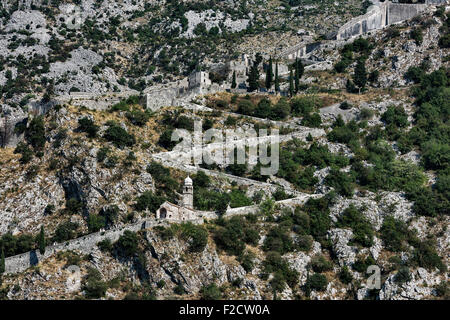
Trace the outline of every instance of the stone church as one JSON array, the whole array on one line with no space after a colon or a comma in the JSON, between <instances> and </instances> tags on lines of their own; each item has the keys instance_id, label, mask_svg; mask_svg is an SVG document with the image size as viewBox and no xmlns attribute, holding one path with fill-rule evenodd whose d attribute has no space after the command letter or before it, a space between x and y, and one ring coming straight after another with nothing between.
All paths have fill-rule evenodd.
<instances>
[{"instance_id":1,"label":"stone church","mask_svg":"<svg viewBox=\"0 0 450 320\"><path fill-rule=\"evenodd\" d=\"M170 202L165 201L156 212L156 219L163 219L171 221L185 221L194 220L198 218L196 212L193 207L193 183L192 179L188 176L184 181L183 192L182 196L181 205L174 204Z\"/></svg>"}]
</instances>

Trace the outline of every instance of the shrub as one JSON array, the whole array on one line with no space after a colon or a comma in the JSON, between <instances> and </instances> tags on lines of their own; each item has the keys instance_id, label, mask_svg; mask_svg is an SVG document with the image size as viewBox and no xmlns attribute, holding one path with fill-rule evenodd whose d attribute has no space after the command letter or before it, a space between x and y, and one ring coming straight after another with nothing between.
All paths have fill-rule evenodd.
<instances>
[{"instance_id":1,"label":"shrub","mask_svg":"<svg viewBox=\"0 0 450 320\"><path fill-rule=\"evenodd\" d=\"M283 98L281 98L278 102L273 108L271 112L271 119L276 120L282 120L286 119L289 115L291 110L289 103Z\"/></svg>"},{"instance_id":2,"label":"shrub","mask_svg":"<svg viewBox=\"0 0 450 320\"><path fill-rule=\"evenodd\" d=\"M275 272L273 277L271 281L270 280L270 284L274 292L283 292L286 285L286 281L282 273L278 271L276 272Z\"/></svg>"},{"instance_id":3,"label":"shrub","mask_svg":"<svg viewBox=\"0 0 450 320\"><path fill-rule=\"evenodd\" d=\"M237 121L237 119L236 118L232 116L228 116L225 121L224 124L227 126L232 126L236 125Z\"/></svg>"},{"instance_id":4,"label":"shrub","mask_svg":"<svg viewBox=\"0 0 450 320\"><path fill-rule=\"evenodd\" d=\"M340 227L348 227L352 228L353 232L353 237L352 241L366 247L372 246L374 233L373 229L369 221L365 218L360 209L357 209L352 203L349 207L344 210L341 216L338 221L337 226Z\"/></svg>"},{"instance_id":5,"label":"shrub","mask_svg":"<svg viewBox=\"0 0 450 320\"><path fill-rule=\"evenodd\" d=\"M399 252L404 250L406 246L404 242L408 240L410 232L408 229L406 224L402 221L395 218L391 216L387 216L384 220L382 226L380 230L381 235L381 239L382 239L386 248L387 249L395 252Z\"/></svg>"},{"instance_id":6,"label":"shrub","mask_svg":"<svg viewBox=\"0 0 450 320\"><path fill-rule=\"evenodd\" d=\"M405 79L412 81L415 83L420 83L425 75L425 73L423 69L419 67L413 66L411 66L407 71L405 74Z\"/></svg>"},{"instance_id":7,"label":"shrub","mask_svg":"<svg viewBox=\"0 0 450 320\"><path fill-rule=\"evenodd\" d=\"M267 274L274 273L274 278L276 275L277 279L273 284L279 288L286 282L291 288L295 287L298 281L298 272L295 270L290 268L286 260L282 258L280 254L276 252L269 252L266 254L266 258L263 263L263 271Z\"/></svg>"},{"instance_id":8,"label":"shrub","mask_svg":"<svg viewBox=\"0 0 450 320\"><path fill-rule=\"evenodd\" d=\"M358 133L359 129L357 124L355 121L351 121L346 125L344 124L341 116L339 115L336 121L333 125L333 130L327 134L327 138L332 142L336 142L348 144L351 141L358 139Z\"/></svg>"},{"instance_id":9,"label":"shrub","mask_svg":"<svg viewBox=\"0 0 450 320\"><path fill-rule=\"evenodd\" d=\"M340 195L348 197L352 196L354 191L354 187L352 179L350 175L335 168L332 168L328 174L325 179L325 183L329 186L334 188Z\"/></svg>"},{"instance_id":10,"label":"shrub","mask_svg":"<svg viewBox=\"0 0 450 320\"><path fill-rule=\"evenodd\" d=\"M402 284L411 280L411 275L408 267L401 267L397 273L394 278L394 281L398 284Z\"/></svg>"},{"instance_id":11,"label":"shrub","mask_svg":"<svg viewBox=\"0 0 450 320\"><path fill-rule=\"evenodd\" d=\"M68 214L72 215L76 214L80 214L83 208L83 203L77 199L75 198L71 198L66 201L65 212Z\"/></svg>"},{"instance_id":12,"label":"shrub","mask_svg":"<svg viewBox=\"0 0 450 320\"><path fill-rule=\"evenodd\" d=\"M141 211L148 210L151 212L156 212L156 211L164 201L164 198L160 196L154 194L150 191L146 191L140 195L136 200L135 207L136 210Z\"/></svg>"},{"instance_id":13,"label":"shrub","mask_svg":"<svg viewBox=\"0 0 450 320\"><path fill-rule=\"evenodd\" d=\"M361 258L363 257L358 258L352 266L352 267L354 270L365 274L369 266L377 264L376 263L376 262L373 258L373 257L369 255L366 259Z\"/></svg>"},{"instance_id":14,"label":"shrub","mask_svg":"<svg viewBox=\"0 0 450 320\"><path fill-rule=\"evenodd\" d=\"M202 171L198 171L194 178L193 179L193 184L197 187L202 188L206 188L210 186L211 180L208 175L207 175Z\"/></svg>"},{"instance_id":15,"label":"shrub","mask_svg":"<svg viewBox=\"0 0 450 320\"><path fill-rule=\"evenodd\" d=\"M99 128L95 123L95 122L87 117L83 117L78 120L78 130L80 130L82 132L86 132L89 138L94 138L96 137L99 130Z\"/></svg>"},{"instance_id":16,"label":"shrub","mask_svg":"<svg viewBox=\"0 0 450 320\"><path fill-rule=\"evenodd\" d=\"M221 291L220 290L215 283L211 283L211 284L202 287L200 291L201 296L201 300L217 300L221 299L222 295Z\"/></svg>"},{"instance_id":17,"label":"shrub","mask_svg":"<svg viewBox=\"0 0 450 320\"><path fill-rule=\"evenodd\" d=\"M176 128L183 129L191 131L195 130L194 129L194 120L186 116L185 116L182 115L177 118L175 125Z\"/></svg>"},{"instance_id":18,"label":"shrub","mask_svg":"<svg viewBox=\"0 0 450 320\"><path fill-rule=\"evenodd\" d=\"M44 215L52 215L54 213L55 209L55 205L51 204L49 204L49 206L48 204L44 210Z\"/></svg>"},{"instance_id":19,"label":"shrub","mask_svg":"<svg viewBox=\"0 0 450 320\"><path fill-rule=\"evenodd\" d=\"M208 240L208 233L204 227L195 225L191 223L185 223L181 225L182 229L182 237L189 242L189 252L202 252L205 248L207 244Z\"/></svg>"},{"instance_id":20,"label":"shrub","mask_svg":"<svg viewBox=\"0 0 450 320\"><path fill-rule=\"evenodd\" d=\"M282 254L292 251L294 249L294 245L292 240L287 229L280 226L278 226L271 229L268 233L264 241L263 248L264 251L273 251L278 252Z\"/></svg>"},{"instance_id":21,"label":"shrub","mask_svg":"<svg viewBox=\"0 0 450 320\"><path fill-rule=\"evenodd\" d=\"M312 268L314 272L319 273L321 273L332 270L333 266L332 262L326 259L325 256L321 255L322 254L318 254L314 256L313 256L310 263Z\"/></svg>"},{"instance_id":22,"label":"shrub","mask_svg":"<svg viewBox=\"0 0 450 320\"><path fill-rule=\"evenodd\" d=\"M19 159L20 163L25 164L30 162L33 156L33 152L29 147L28 145L22 142L19 142L16 147L14 151L15 154L19 153L21 154L21 158Z\"/></svg>"},{"instance_id":23,"label":"shrub","mask_svg":"<svg viewBox=\"0 0 450 320\"><path fill-rule=\"evenodd\" d=\"M345 284L350 284L353 279L353 277L350 271L347 266L343 266L340 271L338 275L341 282Z\"/></svg>"},{"instance_id":24,"label":"shrub","mask_svg":"<svg viewBox=\"0 0 450 320\"><path fill-rule=\"evenodd\" d=\"M105 132L103 136L106 140L112 142L117 148L132 147L135 143L136 141L134 135L128 133L126 130L115 123L109 123L109 127Z\"/></svg>"},{"instance_id":25,"label":"shrub","mask_svg":"<svg viewBox=\"0 0 450 320\"><path fill-rule=\"evenodd\" d=\"M106 158L110 151L111 150L107 147L103 147L99 149L96 156L98 162L103 162Z\"/></svg>"},{"instance_id":26,"label":"shrub","mask_svg":"<svg viewBox=\"0 0 450 320\"><path fill-rule=\"evenodd\" d=\"M77 230L79 226L77 223L72 223L74 222L66 221L68 222L64 222L57 226L54 235L52 239L53 242L61 242L73 239L77 236L76 231Z\"/></svg>"},{"instance_id":27,"label":"shrub","mask_svg":"<svg viewBox=\"0 0 450 320\"><path fill-rule=\"evenodd\" d=\"M105 226L105 218L99 215L91 214L90 213L88 220L88 226L89 232L96 232L98 231Z\"/></svg>"},{"instance_id":28,"label":"shrub","mask_svg":"<svg viewBox=\"0 0 450 320\"><path fill-rule=\"evenodd\" d=\"M290 103L292 112L295 116L304 116L309 114L315 110L317 106L318 102L317 103L318 99L314 96L306 96L304 97L296 97L292 99L291 99Z\"/></svg>"},{"instance_id":29,"label":"shrub","mask_svg":"<svg viewBox=\"0 0 450 320\"><path fill-rule=\"evenodd\" d=\"M246 272L250 272L253 270L254 266L254 259L257 257L252 252L248 252L239 256L239 260L241 265L244 269Z\"/></svg>"},{"instance_id":30,"label":"shrub","mask_svg":"<svg viewBox=\"0 0 450 320\"><path fill-rule=\"evenodd\" d=\"M339 107L340 109L345 110L351 109L353 106L349 103L346 101L345 101L341 103Z\"/></svg>"},{"instance_id":31,"label":"shrub","mask_svg":"<svg viewBox=\"0 0 450 320\"><path fill-rule=\"evenodd\" d=\"M113 248L113 245L110 239L108 238L107 238L97 243L97 245L101 251L106 252L111 252Z\"/></svg>"},{"instance_id":32,"label":"shrub","mask_svg":"<svg viewBox=\"0 0 450 320\"><path fill-rule=\"evenodd\" d=\"M437 267L440 271L444 271L447 269L445 265L437 253L432 243L428 241L423 241L425 242L420 242L413 252L412 260L413 264L427 269L432 271Z\"/></svg>"},{"instance_id":33,"label":"shrub","mask_svg":"<svg viewBox=\"0 0 450 320\"><path fill-rule=\"evenodd\" d=\"M313 243L314 239L309 235L300 235L296 237L295 241L295 245L299 251L309 252L311 250Z\"/></svg>"},{"instance_id":34,"label":"shrub","mask_svg":"<svg viewBox=\"0 0 450 320\"><path fill-rule=\"evenodd\" d=\"M169 129L163 132L159 138L158 143L160 146L170 151L171 150L176 146L178 142L172 140L172 136L175 130Z\"/></svg>"},{"instance_id":35,"label":"shrub","mask_svg":"<svg viewBox=\"0 0 450 320\"><path fill-rule=\"evenodd\" d=\"M217 100L215 103L218 108L222 109L226 109L228 106L228 102L224 100Z\"/></svg>"},{"instance_id":36,"label":"shrub","mask_svg":"<svg viewBox=\"0 0 450 320\"><path fill-rule=\"evenodd\" d=\"M33 118L29 124L28 128L25 131L25 137L28 142L32 145L35 151L42 151L45 145L46 140L45 137L45 129L44 120L42 116L38 116L38 117Z\"/></svg>"},{"instance_id":37,"label":"shrub","mask_svg":"<svg viewBox=\"0 0 450 320\"><path fill-rule=\"evenodd\" d=\"M247 165L245 164L240 164L234 163L230 165L229 164L226 168L226 171L233 175L241 177L243 177L247 171Z\"/></svg>"},{"instance_id":38,"label":"shrub","mask_svg":"<svg viewBox=\"0 0 450 320\"><path fill-rule=\"evenodd\" d=\"M309 289L311 290L322 291L326 290L327 284L328 286L328 281L326 277L324 275L317 273L315 273L307 279L305 286Z\"/></svg>"},{"instance_id":39,"label":"shrub","mask_svg":"<svg viewBox=\"0 0 450 320\"><path fill-rule=\"evenodd\" d=\"M313 114L309 114L305 115L302 121L302 125L309 127L316 128L320 127L321 123L321 118L319 113L311 113Z\"/></svg>"},{"instance_id":40,"label":"shrub","mask_svg":"<svg viewBox=\"0 0 450 320\"><path fill-rule=\"evenodd\" d=\"M450 145L447 143L442 143L436 140L431 141L427 142L422 146L422 163L426 169L434 170L438 170L443 169L448 167L450 163Z\"/></svg>"},{"instance_id":41,"label":"shrub","mask_svg":"<svg viewBox=\"0 0 450 320\"><path fill-rule=\"evenodd\" d=\"M334 70L339 73L343 73L351 63L351 61L344 59L342 59L334 65Z\"/></svg>"},{"instance_id":42,"label":"shrub","mask_svg":"<svg viewBox=\"0 0 450 320\"><path fill-rule=\"evenodd\" d=\"M439 297L441 297L446 300L449 300L450 294L450 290L448 286L448 282L444 281L441 282L441 283L435 286L436 295Z\"/></svg>"},{"instance_id":43,"label":"shrub","mask_svg":"<svg viewBox=\"0 0 450 320\"><path fill-rule=\"evenodd\" d=\"M419 45L422 43L423 39L423 34L421 29L419 28L414 28L410 33L410 35L411 39L415 40L416 44Z\"/></svg>"},{"instance_id":44,"label":"shrub","mask_svg":"<svg viewBox=\"0 0 450 320\"><path fill-rule=\"evenodd\" d=\"M400 127L402 128L407 126L408 125L408 121L407 119L408 117L403 107L399 106L389 106L386 112L381 116L381 120L385 122L388 125L392 124L396 126L396 127Z\"/></svg>"},{"instance_id":45,"label":"shrub","mask_svg":"<svg viewBox=\"0 0 450 320\"><path fill-rule=\"evenodd\" d=\"M239 102L237 112L241 114L248 115L253 115L255 108L254 104L249 100L245 99L244 99Z\"/></svg>"},{"instance_id":46,"label":"shrub","mask_svg":"<svg viewBox=\"0 0 450 320\"><path fill-rule=\"evenodd\" d=\"M302 209L303 211L308 213L309 217L310 233L314 238L320 239L326 235L331 225L331 222L329 214L329 200L325 197L321 197L323 198L317 199L310 198L305 204Z\"/></svg>"},{"instance_id":47,"label":"shrub","mask_svg":"<svg viewBox=\"0 0 450 320\"><path fill-rule=\"evenodd\" d=\"M86 277L83 282L82 288L85 292L85 297L92 299L96 299L104 297L108 288L107 283L102 281L102 277L99 271L93 268L89 268L88 273Z\"/></svg>"},{"instance_id":48,"label":"shrub","mask_svg":"<svg viewBox=\"0 0 450 320\"><path fill-rule=\"evenodd\" d=\"M166 284L164 280L163 279L157 282L157 287L160 289L164 288Z\"/></svg>"},{"instance_id":49,"label":"shrub","mask_svg":"<svg viewBox=\"0 0 450 320\"><path fill-rule=\"evenodd\" d=\"M150 117L150 113L139 110L133 110L132 111L128 111L125 115L132 124L139 126L144 126L148 121Z\"/></svg>"},{"instance_id":50,"label":"shrub","mask_svg":"<svg viewBox=\"0 0 450 320\"><path fill-rule=\"evenodd\" d=\"M100 211L100 215L105 218L105 226L109 226L114 224L117 219L117 218L119 215L119 211L120 211L117 205L110 205L112 206L105 207Z\"/></svg>"},{"instance_id":51,"label":"shrub","mask_svg":"<svg viewBox=\"0 0 450 320\"><path fill-rule=\"evenodd\" d=\"M194 208L201 210L213 210L219 213L224 213L226 210L230 201L230 196L226 193L221 193L213 190L209 190L205 188L197 188L194 194Z\"/></svg>"},{"instance_id":52,"label":"shrub","mask_svg":"<svg viewBox=\"0 0 450 320\"><path fill-rule=\"evenodd\" d=\"M229 193L230 199L230 207L233 208L248 206L252 205L252 200L246 196L244 192L238 189L234 189Z\"/></svg>"},{"instance_id":53,"label":"shrub","mask_svg":"<svg viewBox=\"0 0 450 320\"><path fill-rule=\"evenodd\" d=\"M254 114L256 117L263 118L268 118L271 114L271 110L272 108L270 100L266 98L262 98L264 99L260 100L255 110Z\"/></svg>"},{"instance_id":54,"label":"shrub","mask_svg":"<svg viewBox=\"0 0 450 320\"><path fill-rule=\"evenodd\" d=\"M125 256L130 257L134 255L138 252L138 238L137 234L131 231L127 230L125 230L123 234L119 237L118 241L115 244L116 249L120 252Z\"/></svg>"},{"instance_id":55,"label":"shrub","mask_svg":"<svg viewBox=\"0 0 450 320\"><path fill-rule=\"evenodd\" d=\"M257 229L248 221L242 217L236 216L225 221L221 221L222 227L217 229L214 235L214 239L219 248L223 249L229 254L240 256L245 248L245 243L256 245L259 240L259 233Z\"/></svg>"}]
</instances>

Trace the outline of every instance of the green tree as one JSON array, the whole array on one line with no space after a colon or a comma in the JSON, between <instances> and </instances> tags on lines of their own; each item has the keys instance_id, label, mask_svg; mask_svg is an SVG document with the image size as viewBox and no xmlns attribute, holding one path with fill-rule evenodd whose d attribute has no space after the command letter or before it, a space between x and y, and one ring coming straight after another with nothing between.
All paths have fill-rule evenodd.
<instances>
[{"instance_id":1,"label":"green tree","mask_svg":"<svg viewBox=\"0 0 450 320\"><path fill-rule=\"evenodd\" d=\"M237 72L233 71L232 82L231 84L231 88L234 88L232 89L236 88L237 85L236 80L236 73Z\"/></svg>"},{"instance_id":2,"label":"green tree","mask_svg":"<svg viewBox=\"0 0 450 320\"><path fill-rule=\"evenodd\" d=\"M222 296L220 290L215 283L212 283L207 286L202 287L201 291L200 289L201 295L201 299L204 300L219 300Z\"/></svg>"},{"instance_id":3,"label":"green tree","mask_svg":"<svg viewBox=\"0 0 450 320\"><path fill-rule=\"evenodd\" d=\"M304 67L301 61L299 61L296 57L295 66L294 64L295 70L295 82L294 80L295 86L295 92L296 94L299 90L299 81L304 71Z\"/></svg>"},{"instance_id":4,"label":"green tree","mask_svg":"<svg viewBox=\"0 0 450 320\"><path fill-rule=\"evenodd\" d=\"M280 91L279 77L278 72L278 62L276 63L275 72L275 91L278 92Z\"/></svg>"},{"instance_id":5,"label":"green tree","mask_svg":"<svg viewBox=\"0 0 450 320\"><path fill-rule=\"evenodd\" d=\"M301 79L304 73L304 66L301 60L298 60L297 65L297 71L299 80Z\"/></svg>"},{"instance_id":6,"label":"green tree","mask_svg":"<svg viewBox=\"0 0 450 320\"><path fill-rule=\"evenodd\" d=\"M97 126L93 120L88 118L89 117L83 117L78 120L78 124L79 124L78 130L83 131L81 132L86 132L90 138L94 138L96 137L99 130L99 126Z\"/></svg>"},{"instance_id":7,"label":"green tree","mask_svg":"<svg viewBox=\"0 0 450 320\"><path fill-rule=\"evenodd\" d=\"M365 87L367 80L367 73L365 65L365 60L363 59L359 59L355 68L355 72L353 76L353 79L354 83L358 88L358 89L359 94L364 87Z\"/></svg>"},{"instance_id":8,"label":"green tree","mask_svg":"<svg viewBox=\"0 0 450 320\"><path fill-rule=\"evenodd\" d=\"M328 284L327 278L323 275L318 273L314 273L312 276L308 277L305 286L307 289L306 291L314 290L319 291L325 291Z\"/></svg>"},{"instance_id":9,"label":"green tree","mask_svg":"<svg viewBox=\"0 0 450 320\"><path fill-rule=\"evenodd\" d=\"M289 95L292 97L294 93L293 75L292 69L290 70L289 81Z\"/></svg>"},{"instance_id":10,"label":"green tree","mask_svg":"<svg viewBox=\"0 0 450 320\"><path fill-rule=\"evenodd\" d=\"M123 234L119 237L119 239L115 244L116 248L125 256L127 257L131 257L137 253L139 249L138 246L138 238L137 234L131 231L127 230L125 230Z\"/></svg>"},{"instance_id":11,"label":"green tree","mask_svg":"<svg viewBox=\"0 0 450 320\"><path fill-rule=\"evenodd\" d=\"M266 74L266 78L265 85L268 91L271 87L273 82L273 66L272 59L270 56L269 63Z\"/></svg>"},{"instance_id":12,"label":"green tree","mask_svg":"<svg viewBox=\"0 0 450 320\"><path fill-rule=\"evenodd\" d=\"M30 123L28 128L26 129L25 136L26 140L32 145L36 152L37 151L42 151L45 145L46 140L45 139L45 127L44 120L42 116L38 116L38 117L33 118Z\"/></svg>"},{"instance_id":13,"label":"green tree","mask_svg":"<svg viewBox=\"0 0 450 320\"><path fill-rule=\"evenodd\" d=\"M102 280L101 273L97 270L89 266L87 277L83 281L82 290L85 291L86 298L91 299L97 299L105 296L108 287L106 282Z\"/></svg>"},{"instance_id":14,"label":"green tree","mask_svg":"<svg viewBox=\"0 0 450 320\"><path fill-rule=\"evenodd\" d=\"M260 76L259 72L258 67L260 60L261 59L256 59L253 64L250 68L250 70L248 78L249 88L247 89L251 92L257 90L259 86L259 80Z\"/></svg>"},{"instance_id":15,"label":"green tree","mask_svg":"<svg viewBox=\"0 0 450 320\"><path fill-rule=\"evenodd\" d=\"M40 253L43 254L45 253L46 242L45 235L44 227L42 225L40 231L40 232L38 240L38 244Z\"/></svg>"}]
</instances>

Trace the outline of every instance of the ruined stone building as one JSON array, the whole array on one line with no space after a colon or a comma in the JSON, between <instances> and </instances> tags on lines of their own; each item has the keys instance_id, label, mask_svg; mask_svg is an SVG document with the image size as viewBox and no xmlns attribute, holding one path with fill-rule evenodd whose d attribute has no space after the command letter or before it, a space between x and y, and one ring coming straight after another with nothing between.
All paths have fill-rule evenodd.
<instances>
[{"instance_id":1,"label":"ruined stone building","mask_svg":"<svg viewBox=\"0 0 450 320\"><path fill-rule=\"evenodd\" d=\"M198 87L207 87L211 85L212 83L210 79L209 80L209 76L208 72L199 71L199 72L193 71L189 76L188 81L189 85L188 85L190 90L191 89Z\"/></svg>"}]
</instances>

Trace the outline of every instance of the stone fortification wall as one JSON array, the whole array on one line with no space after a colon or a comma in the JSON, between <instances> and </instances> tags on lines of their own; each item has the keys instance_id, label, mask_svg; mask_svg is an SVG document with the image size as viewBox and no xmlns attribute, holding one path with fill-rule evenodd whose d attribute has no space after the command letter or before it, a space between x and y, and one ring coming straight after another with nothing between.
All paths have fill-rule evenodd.
<instances>
[{"instance_id":1,"label":"stone fortification wall","mask_svg":"<svg viewBox=\"0 0 450 320\"><path fill-rule=\"evenodd\" d=\"M336 36L336 40L343 40L347 39L375 30L383 28L387 25L387 8L389 4L387 1L383 3L378 3L368 8L368 10L366 14L355 18L343 25L338 31Z\"/></svg>"},{"instance_id":2,"label":"stone fortification wall","mask_svg":"<svg viewBox=\"0 0 450 320\"><path fill-rule=\"evenodd\" d=\"M349 39L377 30L381 29L389 25L405 21L418 15L430 6L443 5L448 3L448 0L428 0L423 4L413 4L393 3L389 1L382 2L374 1L374 3L368 10L366 14L355 18L345 24L337 31L336 40L344 40Z\"/></svg>"},{"instance_id":3,"label":"stone fortification wall","mask_svg":"<svg viewBox=\"0 0 450 320\"><path fill-rule=\"evenodd\" d=\"M99 242L108 238L113 242L118 240L125 230L129 230L135 232L142 229L165 224L161 221L149 220L143 220L136 223L128 225L124 227L120 227L105 231L93 233L82 237L58 244L47 246L44 254L42 254L37 250L30 251L22 254L6 258L5 261L5 273L16 273L24 271L29 268L36 265L41 261L49 257L58 252L66 250L77 250L87 255Z\"/></svg>"},{"instance_id":4,"label":"stone fortification wall","mask_svg":"<svg viewBox=\"0 0 450 320\"><path fill-rule=\"evenodd\" d=\"M410 4L390 3L388 7L387 25L389 25L401 22L417 16L427 8L427 4Z\"/></svg>"}]
</instances>

